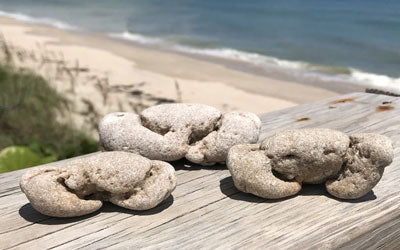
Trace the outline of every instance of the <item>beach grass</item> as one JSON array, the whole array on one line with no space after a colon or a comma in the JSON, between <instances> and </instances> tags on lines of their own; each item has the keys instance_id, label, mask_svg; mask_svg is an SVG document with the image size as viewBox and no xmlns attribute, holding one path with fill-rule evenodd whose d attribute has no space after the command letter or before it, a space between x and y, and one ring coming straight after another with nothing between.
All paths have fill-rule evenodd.
<instances>
[{"instance_id":1,"label":"beach grass","mask_svg":"<svg viewBox=\"0 0 400 250\"><path fill-rule=\"evenodd\" d=\"M66 118L70 109L71 103L59 93L53 89L45 79L26 69L19 69L3 61L0 66L0 150L17 145L26 147L36 154L42 157L47 157L51 156L55 160L59 160L93 152L98 151L98 143L92 138L74 127Z\"/></svg>"}]
</instances>

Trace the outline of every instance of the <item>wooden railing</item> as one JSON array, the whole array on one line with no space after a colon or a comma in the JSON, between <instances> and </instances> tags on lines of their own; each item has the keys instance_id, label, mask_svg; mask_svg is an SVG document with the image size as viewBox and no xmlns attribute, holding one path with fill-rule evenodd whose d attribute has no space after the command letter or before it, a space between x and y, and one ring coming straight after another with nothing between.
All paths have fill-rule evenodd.
<instances>
[{"instance_id":1,"label":"wooden railing","mask_svg":"<svg viewBox=\"0 0 400 250\"><path fill-rule=\"evenodd\" d=\"M347 133L372 132L383 134L391 138L394 146L395 156L393 163L387 167L382 179L374 189L361 199L347 201L335 199L327 193L322 185L306 185L299 194L293 197L279 200L265 200L252 195L240 192L235 187L226 166L202 167L183 161L172 163L177 170L178 186L169 199L154 209L143 212L131 211L109 204L104 205L100 211L87 216L67 219L52 218L40 214L33 209L18 185L21 176L26 169L0 175L0 249L34 249L53 248L72 249L127 248L138 249L143 247L158 249L238 248L247 249L300 249L309 248L320 249L344 247L349 249L386 248L393 249L400 246L400 166L399 158L400 124L400 98L391 96L362 93L355 93L283 110L260 115L263 122L261 139L281 130L291 128L320 127L336 129Z\"/></svg>"}]
</instances>

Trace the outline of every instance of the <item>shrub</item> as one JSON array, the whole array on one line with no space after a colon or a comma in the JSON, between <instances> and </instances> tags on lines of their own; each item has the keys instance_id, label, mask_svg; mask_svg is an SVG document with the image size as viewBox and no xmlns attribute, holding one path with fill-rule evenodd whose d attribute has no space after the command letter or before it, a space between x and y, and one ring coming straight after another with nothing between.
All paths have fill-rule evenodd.
<instances>
[{"instance_id":1,"label":"shrub","mask_svg":"<svg viewBox=\"0 0 400 250\"><path fill-rule=\"evenodd\" d=\"M54 156L42 157L35 153L30 150L29 148L20 146L12 146L4 149L0 152L0 173L3 173L11 171L25 168L29 167L48 163L56 160Z\"/></svg>"},{"instance_id":2,"label":"shrub","mask_svg":"<svg viewBox=\"0 0 400 250\"><path fill-rule=\"evenodd\" d=\"M28 150L35 154L40 158L53 157L52 159L58 160L98 151L98 142L75 128L63 119L70 111L70 102L59 93L49 86L48 82L41 77L27 70L20 69L4 64L0 64L0 150L13 145L26 146Z\"/></svg>"}]
</instances>

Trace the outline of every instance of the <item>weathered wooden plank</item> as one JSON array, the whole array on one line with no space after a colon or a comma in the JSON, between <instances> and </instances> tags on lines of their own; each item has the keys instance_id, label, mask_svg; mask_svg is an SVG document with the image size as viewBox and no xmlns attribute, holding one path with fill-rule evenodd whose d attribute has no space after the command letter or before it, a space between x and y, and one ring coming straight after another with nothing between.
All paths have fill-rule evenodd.
<instances>
[{"instance_id":1,"label":"weathered wooden plank","mask_svg":"<svg viewBox=\"0 0 400 250\"><path fill-rule=\"evenodd\" d=\"M346 132L351 133L356 130L363 131L372 125L376 123L378 124L384 122L388 119L399 119L394 115L399 113L398 98L389 96L373 95L362 93L354 93L309 104L301 105L294 108L272 112L260 115L263 122L262 133L261 137L264 138L277 131L290 128L319 127L324 127L337 129ZM376 108L380 106L389 106L393 107L397 107L392 110L377 112ZM336 101L342 101L348 100L347 102L332 104ZM309 118L309 120L303 121L296 121L302 118ZM388 105L382 103L392 103Z\"/></svg>"},{"instance_id":2,"label":"weathered wooden plank","mask_svg":"<svg viewBox=\"0 0 400 250\"><path fill-rule=\"evenodd\" d=\"M398 249L400 245L400 218L396 218L395 220L390 221L371 231L359 237L352 239L348 242L345 243L347 244L341 248L346 249L353 249L357 247L361 249Z\"/></svg>"},{"instance_id":3,"label":"weathered wooden plank","mask_svg":"<svg viewBox=\"0 0 400 250\"><path fill-rule=\"evenodd\" d=\"M189 204L193 202L197 202L199 200L202 202L207 202L207 200L201 201L201 197L210 193L209 188L210 190L209 184L214 182L214 178L218 178L218 175L224 174L226 177L226 173L218 171L218 167L215 169L210 168L209 170L202 171L203 176L197 175L195 179L191 182L187 181L184 177L182 187L174 193L174 197L179 197L178 202L174 202L174 205L178 208L184 204ZM14 233L20 223L12 223L12 221L21 220L20 214L15 214L11 216L4 221L15 227L8 228L7 233L1 234L0 230L0 236L8 237L11 241L5 241L4 244L10 244L17 245L38 237L53 238L53 232L64 233L63 230L64 226L60 225L56 226L36 228L35 233L31 234L31 228L34 224L25 221L23 228L18 230L19 235L21 236L20 241L14 239L13 241L11 235ZM63 222L69 224L69 219L64 220L40 216L35 216L40 224L52 224L56 221ZM134 215L135 213L128 210L122 209L112 206L112 207L118 211L122 211L125 213L129 212L130 214ZM35 214L30 206L29 206L24 209L34 215ZM65 235L58 240L65 240L66 236ZM76 235L76 231L72 231L72 236ZM82 224L77 225L78 229L82 227ZM58 239L52 239L53 244ZM194 184L194 188L187 188ZM76 223L74 219L72 223ZM212 176L217 174L217 177ZM139 219L134 216L134 219ZM162 219L169 219L166 217ZM156 222L160 220L155 220Z\"/></svg>"},{"instance_id":4,"label":"weathered wooden plank","mask_svg":"<svg viewBox=\"0 0 400 250\"><path fill-rule=\"evenodd\" d=\"M0 244L1 248L57 248L61 249L82 248L89 249L134 247L135 248L216 248L220 247L239 248L326 248L346 247L351 249L388 248L399 246L400 242L397 238L400 233L400 191L397 186L400 175L400 148L398 142L400 138L400 98L362 93L355 93L349 95L295 107L290 109L260 115L263 122L261 138L286 128L323 127L337 129L348 133L369 132L377 132L387 135L394 141L395 153L394 162L387 169L380 183L364 198L354 201L341 201L330 196L322 186L305 186L298 196L279 200L265 200L236 190L227 170L221 167L213 168L184 167L185 162L176 163L179 184L173 194L173 198L156 209L145 212L136 212L127 210L108 204L103 207L100 212L93 215L70 219L49 218L36 212L27 204L27 199L18 191L18 184L22 171L0 175ZM394 107L385 111L377 111L378 106Z\"/></svg>"}]
</instances>

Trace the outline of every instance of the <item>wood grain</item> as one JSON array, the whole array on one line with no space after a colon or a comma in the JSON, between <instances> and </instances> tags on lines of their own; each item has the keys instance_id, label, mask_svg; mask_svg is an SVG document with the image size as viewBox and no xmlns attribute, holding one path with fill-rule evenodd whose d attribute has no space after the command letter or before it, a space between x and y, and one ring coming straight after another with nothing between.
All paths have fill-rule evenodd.
<instances>
[{"instance_id":1,"label":"wood grain","mask_svg":"<svg viewBox=\"0 0 400 250\"><path fill-rule=\"evenodd\" d=\"M252 195L239 192L235 187L225 166L200 167L184 161L173 163L177 170L179 184L171 197L157 208L144 212L131 211L106 203L101 210L91 215L68 219L51 218L40 214L33 210L25 196L19 190L18 181L25 170L17 171L0 175L0 249L41 249L45 248L68 249L136 248L161 249L190 249L201 248L208 249L223 248L234 249L238 248L299 249L303 248L318 249L344 248L349 249L394 249L400 247L400 191L399 187L400 173L399 167L400 111L400 98L363 93L355 93L275 112L260 115L263 122L261 139L281 130L290 128L321 127L337 129L347 133L374 132L389 136L393 140L395 151L395 161L387 168L381 181L368 195L358 200L346 201L335 199L326 192L322 185L305 185L299 195L290 198L277 200L265 200ZM384 105L394 107L383 111L376 107Z\"/></svg>"}]
</instances>

